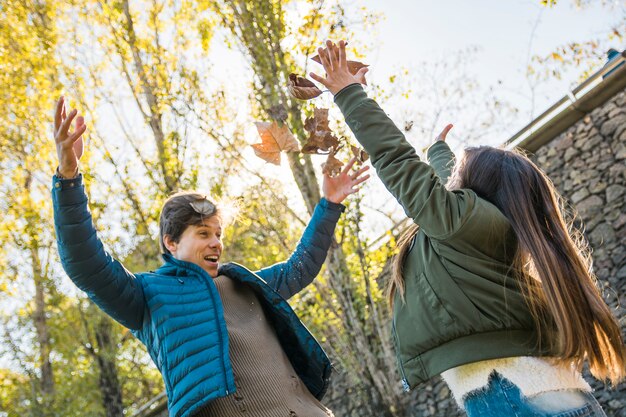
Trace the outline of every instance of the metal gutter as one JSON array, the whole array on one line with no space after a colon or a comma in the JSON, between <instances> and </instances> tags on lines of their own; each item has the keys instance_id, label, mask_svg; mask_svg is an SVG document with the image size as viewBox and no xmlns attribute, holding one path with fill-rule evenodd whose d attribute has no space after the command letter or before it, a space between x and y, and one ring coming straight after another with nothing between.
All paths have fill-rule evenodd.
<instances>
[{"instance_id":1,"label":"metal gutter","mask_svg":"<svg viewBox=\"0 0 626 417\"><path fill-rule=\"evenodd\" d=\"M534 152L576 123L588 113L605 102L626 87L626 49L614 60L599 70L552 106L513 136L503 144L508 149L519 147L529 151Z\"/></svg>"},{"instance_id":2,"label":"metal gutter","mask_svg":"<svg viewBox=\"0 0 626 417\"><path fill-rule=\"evenodd\" d=\"M159 394L151 399L149 402L144 405L134 414L130 417L153 417L161 413L167 409L167 401L166 392L164 391Z\"/></svg>"}]
</instances>

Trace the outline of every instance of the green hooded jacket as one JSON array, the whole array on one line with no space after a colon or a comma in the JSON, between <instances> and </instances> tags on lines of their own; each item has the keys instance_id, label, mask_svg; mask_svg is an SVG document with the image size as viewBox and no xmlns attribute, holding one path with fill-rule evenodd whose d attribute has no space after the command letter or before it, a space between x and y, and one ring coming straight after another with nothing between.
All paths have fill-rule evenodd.
<instances>
[{"instance_id":1,"label":"green hooded jacket","mask_svg":"<svg viewBox=\"0 0 626 417\"><path fill-rule=\"evenodd\" d=\"M454 162L454 155L444 141L435 142L428 150L428 163L421 161L402 133L373 99L368 98L360 85L352 84L335 95L335 102L341 110L349 127L371 157L372 163L385 186L403 207L407 215L420 227L404 263L405 297L396 296L393 308L393 331L399 366L406 391L448 369L469 363L490 359L520 356L544 356L549 353L540 351L532 318L511 268L516 246L515 234L506 218L494 205L479 197L471 189L449 190L444 187Z\"/></svg>"}]
</instances>

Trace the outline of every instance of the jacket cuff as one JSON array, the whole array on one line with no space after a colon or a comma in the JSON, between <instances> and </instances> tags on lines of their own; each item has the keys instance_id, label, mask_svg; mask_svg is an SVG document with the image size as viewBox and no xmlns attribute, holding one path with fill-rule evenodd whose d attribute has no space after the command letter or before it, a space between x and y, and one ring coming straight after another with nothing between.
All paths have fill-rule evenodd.
<instances>
[{"instance_id":1,"label":"jacket cuff","mask_svg":"<svg viewBox=\"0 0 626 417\"><path fill-rule=\"evenodd\" d=\"M53 198L59 206L64 206L84 203L87 199L86 195L84 191L83 180L82 174L79 174L76 178L68 179L60 179L55 174L52 178L52 190Z\"/></svg>"},{"instance_id":2,"label":"jacket cuff","mask_svg":"<svg viewBox=\"0 0 626 417\"><path fill-rule=\"evenodd\" d=\"M363 101L367 100L367 96L360 83L355 83L345 87L337 93L334 97L335 102L342 112L345 118L349 116L353 110L357 108Z\"/></svg>"},{"instance_id":3,"label":"jacket cuff","mask_svg":"<svg viewBox=\"0 0 626 417\"><path fill-rule=\"evenodd\" d=\"M330 202L326 198L322 197L319 203L317 204L324 208L333 211L338 211L342 213L344 212L346 208L343 204Z\"/></svg>"},{"instance_id":4,"label":"jacket cuff","mask_svg":"<svg viewBox=\"0 0 626 417\"><path fill-rule=\"evenodd\" d=\"M435 157L439 152L446 151L451 152L451 150L448 144L444 141L440 140L441 141L436 141L428 148L427 152L427 156L428 160L430 160Z\"/></svg>"}]
</instances>

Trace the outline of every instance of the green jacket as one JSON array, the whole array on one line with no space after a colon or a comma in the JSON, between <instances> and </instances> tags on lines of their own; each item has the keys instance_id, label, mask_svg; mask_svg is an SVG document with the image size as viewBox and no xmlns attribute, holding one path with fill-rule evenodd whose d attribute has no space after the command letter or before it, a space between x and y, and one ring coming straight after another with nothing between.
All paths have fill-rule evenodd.
<instances>
[{"instance_id":1,"label":"green jacket","mask_svg":"<svg viewBox=\"0 0 626 417\"><path fill-rule=\"evenodd\" d=\"M399 365L406 390L448 369L471 362L505 357L546 355L537 348L533 321L510 267L516 247L516 238L508 220L497 208L468 189L448 191L444 186L454 161L454 155L445 142L435 142L428 151L428 163L422 161L400 131L373 99L368 99L360 85L355 84L344 88L334 98L355 136L369 154L380 179L403 207L406 213L420 228L404 264L405 302L398 295L393 307L393 331Z\"/></svg>"}]
</instances>

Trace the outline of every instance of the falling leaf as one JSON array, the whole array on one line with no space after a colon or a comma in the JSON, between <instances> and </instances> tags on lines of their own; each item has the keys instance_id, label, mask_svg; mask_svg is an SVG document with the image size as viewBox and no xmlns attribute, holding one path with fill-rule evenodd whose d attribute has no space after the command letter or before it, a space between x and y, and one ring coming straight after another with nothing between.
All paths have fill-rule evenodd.
<instances>
[{"instance_id":1,"label":"falling leaf","mask_svg":"<svg viewBox=\"0 0 626 417\"><path fill-rule=\"evenodd\" d=\"M358 163L363 163L369 159L369 154L364 150L357 147L358 146L351 145L350 147L353 154L357 159Z\"/></svg>"},{"instance_id":2,"label":"falling leaf","mask_svg":"<svg viewBox=\"0 0 626 417\"><path fill-rule=\"evenodd\" d=\"M297 99L306 100L312 99L317 97L322 94L322 91L311 81L305 78L297 76L296 74L291 73L287 82L288 90L291 95Z\"/></svg>"},{"instance_id":3,"label":"falling leaf","mask_svg":"<svg viewBox=\"0 0 626 417\"><path fill-rule=\"evenodd\" d=\"M340 173L343 166L343 163L335 157L335 150L333 149L328 155L327 160L322 165L322 173L328 175L332 177L337 175Z\"/></svg>"},{"instance_id":4,"label":"falling leaf","mask_svg":"<svg viewBox=\"0 0 626 417\"><path fill-rule=\"evenodd\" d=\"M302 153L319 154L325 154L329 152L331 148L337 149L339 145L339 140L332 132L329 127L328 114L328 109L324 109L314 108L314 116L306 119L304 126L305 130L310 133L307 143L305 143L302 149Z\"/></svg>"},{"instance_id":5,"label":"falling leaf","mask_svg":"<svg viewBox=\"0 0 626 417\"><path fill-rule=\"evenodd\" d=\"M405 132L409 132L412 128L414 123L413 121L406 121L404 127Z\"/></svg>"},{"instance_id":6,"label":"falling leaf","mask_svg":"<svg viewBox=\"0 0 626 417\"><path fill-rule=\"evenodd\" d=\"M284 122L288 119L288 114L286 109L283 104L280 104L273 106L267 111L269 116L274 120L281 121L279 122Z\"/></svg>"},{"instance_id":7,"label":"falling leaf","mask_svg":"<svg viewBox=\"0 0 626 417\"><path fill-rule=\"evenodd\" d=\"M290 152L299 152L299 146L297 141L285 123L281 127L275 122L254 122L261 138L261 143L253 144L252 146L257 156L268 162L278 165L280 164L280 155L281 151Z\"/></svg>"}]
</instances>

